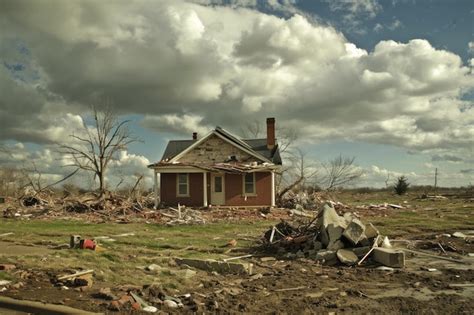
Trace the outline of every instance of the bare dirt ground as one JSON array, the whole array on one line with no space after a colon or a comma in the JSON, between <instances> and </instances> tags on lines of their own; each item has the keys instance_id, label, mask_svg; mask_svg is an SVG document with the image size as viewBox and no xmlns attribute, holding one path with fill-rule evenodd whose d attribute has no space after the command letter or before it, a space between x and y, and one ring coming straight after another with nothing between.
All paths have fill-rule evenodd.
<instances>
[{"instance_id":1,"label":"bare dirt ground","mask_svg":"<svg viewBox=\"0 0 474 315\"><path fill-rule=\"evenodd\" d=\"M122 300L132 291L163 312L191 313L275 313L298 314L308 313L337 314L373 314L474 314L474 258L468 255L474 252L473 237L459 238L452 236L456 231L468 235L474 228L474 202L464 199L450 199L439 201L422 201L407 197L401 198L373 195L340 196L340 200L360 216L364 222L372 222L397 246L431 254L439 258L406 253L406 267L402 269L379 270L379 265L369 260L359 267L325 266L306 258L292 259L272 258L272 253L261 251L259 239L269 226L289 217L287 210L279 210L262 215L260 210L225 210L213 212L203 212L203 216L214 222L204 225L169 227L154 223L111 224L86 223L74 220L49 222L45 219L4 219L0 225L0 233L15 233L0 238L0 264L14 264L16 269L0 272L0 278L11 281L0 294L4 296L70 306L85 310L112 314L138 312L130 302L124 302L117 311L112 306L112 300ZM240 261L254 263L253 275L231 275L199 270L176 265L172 257L221 258L243 255L250 253L255 256ZM104 252L61 249L61 244L67 243L69 234L104 235L116 235L132 231L135 236L117 237L115 242L103 243ZM80 287L66 284L67 289L53 280L59 275L71 273L81 269L95 269L91 287ZM403 209L388 208L380 211L357 206L378 203L391 197L390 202L404 205ZM174 309L163 304L165 297L174 297L184 304L182 308ZM231 248L225 244L233 237L239 243ZM158 270L147 271L145 267L151 264L159 265ZM110 295L98 294L105 288L110 288ZM447 261L443 258L461 259L463 263Z\"/></svg>"}]
</instances>

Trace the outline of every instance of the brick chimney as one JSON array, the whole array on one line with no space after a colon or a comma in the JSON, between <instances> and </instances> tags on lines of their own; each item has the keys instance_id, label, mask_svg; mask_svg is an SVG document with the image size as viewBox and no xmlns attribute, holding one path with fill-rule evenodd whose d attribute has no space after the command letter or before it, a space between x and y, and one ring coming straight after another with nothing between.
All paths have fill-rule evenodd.
<instances>
[{"instance_id":1,"label":"brick chimney","mask_svg":"<svg viewBox=\"0 0 474 315\"><path fill-rule=\"evenodd\" d=\"M266 122L267 126L267 147L270 151L271 150L275 147L275 118L267 118Z\"/></svg>"},{"instance_id":2,"label":"brick chimney","mask_svg":"<svg viewBox=\"0 0 474 315\"><path fill-rule=\"evenodd\" d=\"M192 137L193 140L197 140L197 132L193 132Z\"/></svg>"}]
</instances>

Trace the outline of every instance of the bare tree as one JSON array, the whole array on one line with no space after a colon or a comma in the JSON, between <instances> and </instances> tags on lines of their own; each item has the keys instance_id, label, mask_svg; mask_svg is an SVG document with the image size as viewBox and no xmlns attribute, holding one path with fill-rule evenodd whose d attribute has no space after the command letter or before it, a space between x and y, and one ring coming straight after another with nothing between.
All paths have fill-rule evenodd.
<instances>
[{"instance_id":1,"label":"bare tree","mask_svg":"<svg viewBox=\"0 0 474 315\"><path fill-rule=\"evenodd\" d=\"M355 157L345 157L339 154L339 156L331 160L327 163L322 164L326 174L324 176L322 181L325 185L326 189L329 190L349 184L357 180L363 175L363 171L361 169L354 165Z\"/></svg>"},{"instance_id":2,"label":"bare tree","mask_svg":"<svg viewBox=\"0 0 474 315\"><path fill-rule=\"evenodd\" d=\"M298 132L295 129L283 127L279 124L276 125L276 135L279 151L282 156L284 161L291 161L290 164L283 165L280 169L278 173L276 173L275 182L276 192L280 191L285 184L285 178L288 177L288 173L295 169L295 158L301 151L294 152L293 147L299 136ZM254 121L246 123L241 130L242 135L246 138L254 138L265 137L265 128L263 128L260 120L254 120ZM286 182L286 186L291 185ZM285 189L285 193L290 190Z\"/></svg>"},{"instance_id":3,"label":"bare tree","mask_svg":"<svg viewBox=\"0 0 474 315\"><path fill-rule=\"evenodd\" d=\"M259 120L255 120L251 122L247 122L241 129L242 134L247 138L253 137L254 138L259 138L257 137L261 136L261 124Z\"/></svg>"},{"instance_id":4,"label":"bare tree","mask_svg":"<svg viewBox=\"0 0 474 315\"><path fill-rule=\"evenodd\" d=\"M306 182L314 179L319 174L319 169L316 164L312 162L308 162L307 157L306 158L307 153L302 151L301 149L297 148L291 158L291 167L287 169L288 174L291 179L290 183L283 189L277 194L277 201L280 203L283 197L287 192L300 185L304 186Z\"/></svg>"},{"instance_id":5,"label":"bare tree","mask_svg":"<svg viewBox=\"0 0 474 315\"><path fill-rule=\"evenodd\" d=\"M92 107L94 124L90 129L84 121L82 130L84 134L83 137L72 133L71 137L79 144L75 145L68 145L64 144L60 145L60 151L73 160L71 165L94 174L94 178L97 178L99 183L99 198L102 198L106 190L105 179L105 175L110 162L115 158L119 151L126 149L129 144L136 141L127 127L129 120L124 120L120 121L110 108L103 110L99 110L96 106Z\"/></svg>"},{"instance_id":6,"label":"bare tree","mask_svg":"<svg viewBox=\"0 0 474 315\"><path fill-rule=\"evenodd\" d=\"M277 123L276 132L276 136L279 150L280 154L291 153L292 146L293 146L299 136L298 131L292 128L281 127ZM241 130L242 135L246 138L254 137L253 138L265 137L264 131L265 128L262 127L262 123L258 120L254 120L253 122L247 122Z\"/></svg>"},{"instance_id":7,"label":"bare tree","mask_svg":"<svg viewBox=\"0 0 474 315\"><path fill-rule=\"evenodd\" d=\"M385 180L386 189L387 188L389 188L390 184L390 173L387 169L387 176Z\"/></svg>"},{"instance_id":8,"label":"bare tree","mask_svg":"<svg viewBox=\"0 0 474 315\"><path fill-rule=\"evenodd\" d=\"M26 185L26 182L22 172L15 167L0 167L0 195L7 196L15 196L19 192L20 188Z\"/></svg>"}]
</instances>

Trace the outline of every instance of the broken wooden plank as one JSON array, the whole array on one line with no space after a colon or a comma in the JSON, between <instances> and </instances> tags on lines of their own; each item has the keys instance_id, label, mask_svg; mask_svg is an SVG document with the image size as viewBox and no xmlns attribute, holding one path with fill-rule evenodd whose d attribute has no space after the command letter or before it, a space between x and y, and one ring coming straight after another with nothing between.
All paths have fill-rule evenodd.
<instances>
[{"instance_id":1,"label":"broken wooden plank","mask_svg":"<svg viewBox=\"0 0 474 315\"><path fill-rule=\"evenodd\" d=\"M470 287L474 287L474 283L459 283L455 284L448 284L449 287L454 288L459 288Z\"/></svg>"},{"instance_id":2,"label":"broken wooden plank","mask_svg":"<svg viewBox=\"0 0 474 315\"><path fill-rule=\"evenodd\" d=\"M359 265L371 254L371 252L378 246L378 242L380 235L377 235L372 246L372 247L367 254L362 257L361 260L356 264Z\"/></svg>"},{"instance_id":3,"label":"broken wooden plank","mask_svg":"<svg viewBox=\"0 0 474 315\"><path fill-rule=\"evenodd\" d=\"M467 264L467 262L460 260L446 257L440 256L435 255L419 251L412 250L408 249L402 248L402 250L416 254L433 258L454 262L462 264Z\"/></svg>"},{"instance_id":4,"label":"broken wooden plank","mask_svg":"<svg viewBox=\"0 0 474 315\"><path fill-rule=\"evenodd\" d=\"M98 315L104 313L95 313L82 310L63 305L52 304L40 302L24 300L19 300L7 297L0 296L0 307L7 309L12 310L12 313L20 311L22 312L36 314L81 314L85 315L89 314L91 315L95 314Z\"/></svg>"},{"instance_id":5,"label":"broken wooden plank","mask_svg":"<svg viewBox=\"0 0 474 315\"><path fill-rule=\"evenodd\" d=\"M274 238L276 228L277 227L273 226L269 241L270 245L273 241L273 237Z\"/></svg>"},{"instance_id":6,"label":"broken wooden plank","mask_svg":"<svg viewBox=\"0 0 474 315\"><path fill-rule=\"evenodd\" d=\"M249 255L245 255L233 257L223 259L224 262L226 262L239 259L244 258L248 258L254 256L251 254L247 254Z\"/></svg>"},{"instance_id":7,"label":"broken wooden plank","mask_svg":"<svg viewBox=\"0 0 474 315\"><path fill-rule=\"evenodd\" d=\"M56 279L58 280L65 280L78 277L83 275L90 274L91 274L95 271L93 270L87 270L83 271L77 272L76 273L68 275L61 276Z\"/></svg>"}]
</instances>

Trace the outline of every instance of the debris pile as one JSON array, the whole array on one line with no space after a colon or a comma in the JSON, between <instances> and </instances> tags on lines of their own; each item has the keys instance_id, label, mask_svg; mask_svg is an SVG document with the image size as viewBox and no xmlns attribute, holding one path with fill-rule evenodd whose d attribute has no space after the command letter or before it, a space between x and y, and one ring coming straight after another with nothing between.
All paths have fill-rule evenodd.
<instances>
[{"instance_id":1,"label":"debris pile","mask_svg":"<svg viewBox=\"0 0 474 315\"><path fill-rule=\"evenodd\" d=\"M125 223L140 220L162 221L166 216L162 216L160 211L153 210L154 202L154 198L152 194L132 197L123 196L109 192L101 198L92 193L86 193L79 195L69 195L61 196L51 191L43 191L38 193L32 192L27 192L15 202L11 202L4 207L1 215L5 218L26 219L39 218L37 219L66 218L80 218L90 222L105 221L114 220L121 223Z\"/></svg>"},{"instance_id":2,"label":"debris pile","mask_svg":"<svg viewBox=\"0 0 474 315\"><path fill-rule=\"evenodd\" d=\"M447 200L448 198L444 196L440 195L434 195L422 194L419 198L419 199L434 200Z\"/></svg>"},{"instance_id":3,"label":"debris pile","mask_svg":"<svg viewBox=\"0 0 474 315\"><path fill-rule=\"evenodd\" d=\"M194 297L189 294L174 296L167 294L159 285L145 285L142 287L128 287L114 288L115 293L109 288L101 288L98 293L93 294L93 297L107 301L108 305L108 310L113 311L129 312L132 311L140 311L154 313L160 310L169 312L178 310L178 309L196 312L200 306L197 305L204 305L204 303L195 301Z\"/></svg>"},{"instance_id":4,"label":"debris pile","mask_svg":"<svg viewBox=\"0 0 474 315\"><path fill-rule=\"evenodd\" d=\"M303 210L301 209L310 210L317 210L326 203L330 203L336 210L343 210L348 209L350 207L338 201L333 201L333 196L329 193L325 191L320 191L311 193L307 191L300 191L296 192L292 190L290 190L283 196L280 203L280 207L290 209Z\"/></svg>"},{"instance_id":5,"label":"debris pile","mask_svg":"<svg viewBox=\"0 0 474 315\"><path fill-rule=\"evenodd\" d=\"M391 247L387 239L383 242L379 232L371 223L365 224L348 212L343 216L339 216L331 203L326 203L316 217L306 223L297 225L293 225L286 221L282 221L271 229L266 232L264 236L265 243L272 249L277 251L277 255L284 256L287 258L307 258L316 260L329 265L338 263L339 262L348 265L354 265L361 262L359 259L364 258L378 246L387 247ZM397 262L397 266L402 266L400 255L396 250L394 261L400 258ZM386 261L385 256L393 254L377 253Z\"/></svg>"},{"instance_id":6,"label":"debris pile","mask_svg":"<svg viewBox=\"0 0 474 315\"><path fill-rule=\"evenodd\" d=\"M403 209L406 207L399 205L395 204L383 203L381 204L373 204L357 206L354 208L358 209L362 209L379 210L398 209Z\"/></svg>"},{"instance_id":7,"label":"debris pile","mask_svg":"<svg viewBox=\"0 0 474 315\"><path fill-rule=\"evenodd\" d=\"M169 218L169 220L166 220L166 224L169 225L193 224L202 224L206 223L205 219L201 217L201 213L200 211L185 207L178 204L178 208L177 209L170 207L169 208L160 210L160 214L164 217Z\"/></svg>"}]
</instances>

